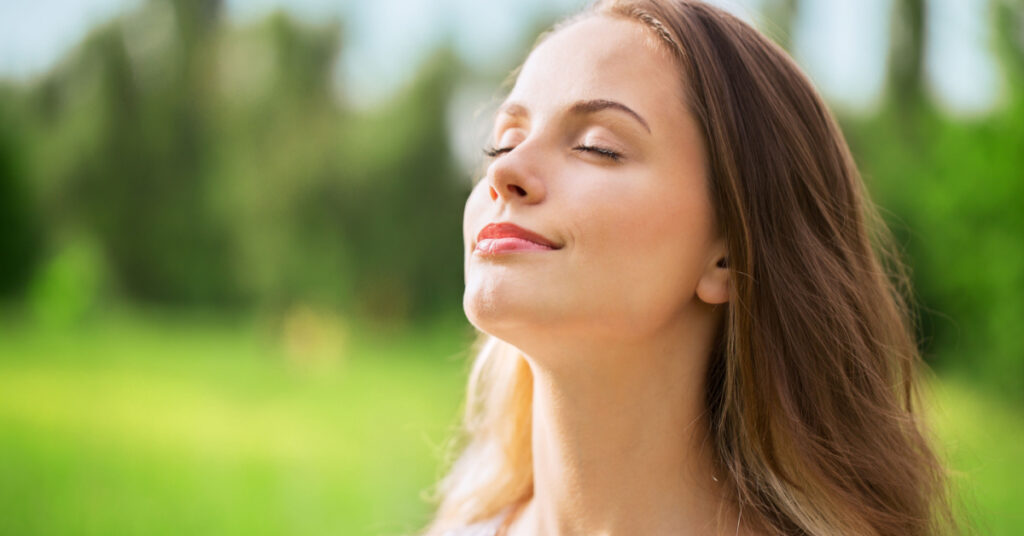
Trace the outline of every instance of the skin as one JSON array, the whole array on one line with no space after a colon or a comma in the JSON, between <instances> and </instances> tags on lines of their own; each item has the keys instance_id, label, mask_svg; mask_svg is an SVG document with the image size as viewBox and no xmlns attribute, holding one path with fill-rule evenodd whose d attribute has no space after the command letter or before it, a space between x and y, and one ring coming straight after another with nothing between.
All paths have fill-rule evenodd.
<instances>
[{"instance_id":1,"label":"skin","mask_svg":"<svg viewBox=\"0 0 1024 536\"><path fill-rule=\"evenodd\" d=\"M509 530L514 535L734 534L740 531L737 511L729 504L712 471L704 409L703 380L714 335L728 300L728 270L717 264L726 254L726 242L716 226L708 193L706 155L697 123L685 107L683 83L674 61L645 27L631 21L595 15L575 23L546 38L529 56L495 124L492 143L500 150L467 200L464 223L466 289L463 307L474 326L517 347L524 353L534 377L533 430L534 495ZM483 255L475 249L479 231L491 222L511 222L549 238L560 249ZM621 109L607 108L594 112L572 112L575 102L613 100L634 111L646 124ZM617 161L580 145L615 151L622 156Z\"/></svg>"}]
</instances>

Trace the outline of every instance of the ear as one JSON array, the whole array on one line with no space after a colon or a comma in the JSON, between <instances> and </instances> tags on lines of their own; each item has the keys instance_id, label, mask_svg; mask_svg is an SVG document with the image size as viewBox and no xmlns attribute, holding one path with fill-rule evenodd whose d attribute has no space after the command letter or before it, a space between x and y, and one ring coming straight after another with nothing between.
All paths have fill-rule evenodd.
<instances>
[{"instance_id":1,"label":"ear","mask_svg":"<svg viewBox=\"0 0 1024 536\"><path fill-rule=\"evenodd\" d=\"M724 239L719 239L711 250L711 254L697 285L696 294L701 301L713 305L729 302L729 282L730 270L727 258L727 249Z\"/></svg>"}]
</instances>

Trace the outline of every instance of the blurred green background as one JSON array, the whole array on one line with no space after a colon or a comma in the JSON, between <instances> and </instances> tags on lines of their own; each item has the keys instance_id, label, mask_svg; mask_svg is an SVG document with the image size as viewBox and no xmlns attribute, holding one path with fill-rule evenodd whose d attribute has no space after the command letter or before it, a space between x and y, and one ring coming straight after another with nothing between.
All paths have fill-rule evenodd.
<instances>
[{"instance_id":1,"label":"blurred green background","mask_svg":"<svg viewBox=\"0 0 1024 536\"><path fill-rule=\"evenodd\" d=\"M502 81L541 28L579 6L580 2L527 2L514 6L404 1L359 4L239 2L208 0L101 1L104 15L76 19L88 2L7 3L0 13L0 183L0 534L205 534L400 535L421 528L431 514L425 492L444 467L443 448L457 422L472 331L461 315L461 213ZM762 0L726 3L791 50L835 108L866 180L914 270L923 351L935 373L928 386L938 443L954 471L961 513L982 534L1024 534L1024 336L1024 11L1018 1L884 0L856 3L825 0ZM31 60L33 47L51 34L74 38L48 60Z\"/></svg>"}]
</instances>

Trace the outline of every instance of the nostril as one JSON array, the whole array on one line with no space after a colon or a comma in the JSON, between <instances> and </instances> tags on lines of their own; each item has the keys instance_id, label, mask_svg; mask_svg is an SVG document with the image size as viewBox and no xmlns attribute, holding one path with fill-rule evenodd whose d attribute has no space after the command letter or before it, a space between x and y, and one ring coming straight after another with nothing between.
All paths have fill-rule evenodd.
<instances>
[{"instance_id":1,"label":"nostril","mask_svg":"<svg viewBox=\"0 0 1024 536\"><path fill-rule=\"evenodd\" d=\"M522 188L517 185L508 185L508 189L514 193L519 195L520 196L524 196L526 195L526 191Z\"/></svg>"}]
</instances>

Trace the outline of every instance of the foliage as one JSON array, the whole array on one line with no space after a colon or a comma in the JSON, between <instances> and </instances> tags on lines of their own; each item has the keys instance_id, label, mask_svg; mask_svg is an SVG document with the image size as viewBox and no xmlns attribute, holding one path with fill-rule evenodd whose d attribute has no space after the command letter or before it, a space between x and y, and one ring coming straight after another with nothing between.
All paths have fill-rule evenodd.
<instances>
[{"instance_id":1,"label":"foliage","mask_svg":"<svg viewBox=\"0 0 1024 536\"><path fill-rule=\"evenodd\" d=\"M940 368L954 369L978 379L1019 400L1024 396L1024 341L1017 334L1024 317L1024 234L1024 213L1021 209L1024 191L1024 45L1016 39L1024 20L1006 6L1000 14L997 49L1003 61L1004 97L992 114L970 118L952 117L926 99L922 86L914 89L905 86L921 83L920 78L904 74L893 78L895 86L881 111L871 117L845 117L844 127L867 184L904 248L913 272L923 339L928 357Z\"/></svg>"},{"instance_id":2,"label":"foliage","mask_svg":"<svg viewBox=\"0 0 1024 536\"><path fill-rule=\"evenodd\" d=\"M470 181L451 156L448 106L456 87L472 76L444 46L426 60L408 86L373 109L361 110L347 102L333 75L339 51L346 46L340 21L308 26L279 12L245 26L227 23L216 0L150 0L134 11L97 28L54 69L30 83L0 85L0 298L26 305L38 319L57 324L78 322L95 309L115 302L196 310L269 311L283 315L301 306L396 322L459 309L461 282L460 214ZM932 105L922 78L927 1L900 0L887 98L877 113L841 119L867 183L905 248L914 272L926 351L937 367L957 369L1019 398L1024 391L1024 342L1013 333L1024 320L1024 220L1019 207L1024 188L1024 84L1019 5L996 1L993 19L1005 81L1003 103L990 113L965 120ZM803 4L796 0L771 0L765 7L778 22L772 33L784 40Z\"/></svg>"},{"instance_id":3,"label":"foliage","mask_svg":"<svg viewBox=\"0 0 1024 536\"><path fill-rule=\"evenodd\" d=\"M468 187L453 163L445 129L446 103L460 69L452 54L441 51L422 70L408 89L380 108L361 112L345 104L333 88L331 76L340 42L339 24L308 27L279 12L250 27L234 28L222 23L215 4L153 0L137 11L93 31L76 51L52 72L8 99L26 119L17 140L0 137L0 149L24 145L25 172L3 171L0 187L27 189L39 197L51 251L60 237L70 233L94 235L119 290L126 300L147 304L199 307L260 307L282 310L297 302L401 318L455 306L460 282L460 219L462 199ZM26 213L33 205L13 195L3 201ZM16 236L31 236L24 228L34 220L11 210L21 223ZM0 160L9 171L16 151L3 149ZM13 274L4 277L8 287L25 284Z\"/></svg>"},{"instance_id":4,"label":"foliage","mask_svg":"<svg viewBox=\"0 0 1024 536\"><path fill-rule=\"evenodd\" d=\"M0 252L2 260L0 264L0 299L18 298L31 278L40 254L41 223L36 212L36 204L24 175L25 163L21 153L20 139L15 131L16 121L12 107L18 97L0 87Z\"/></svg>"}]
</instances>

